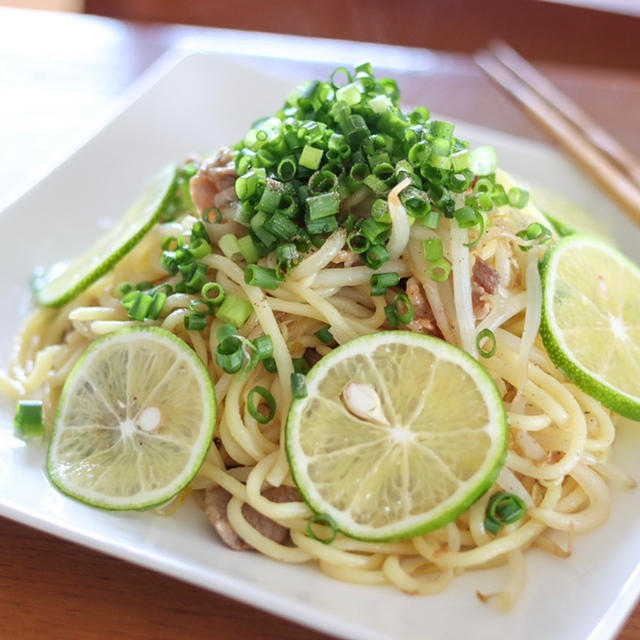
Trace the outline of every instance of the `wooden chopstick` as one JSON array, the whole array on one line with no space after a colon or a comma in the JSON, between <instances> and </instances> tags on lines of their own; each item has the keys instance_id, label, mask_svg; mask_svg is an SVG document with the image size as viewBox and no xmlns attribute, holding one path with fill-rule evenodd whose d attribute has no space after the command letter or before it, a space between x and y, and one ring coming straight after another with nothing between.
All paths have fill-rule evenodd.
<instances>
[{"instance_id":1,"label":"wooden chopstick","mask_svg":"<svg viewBox=\"0 0 640 640\"><path fill-rule=\"evenodd\" d=\"M640 188L626 175L619 170L591 141L587 139L559 112L510 70L491 52L484 51L477 54L474 59L481 69L522 105L531 117L554 137L565 150L616 202L635 224L640 225Z\"/></svg>"},{"instance_id":2,"label":"wooden chopstick","mask_svg":"<svg viewBox=\"0 0 640 640\"><path fill-rule=\"evenodd\" d=\"M511 47L503 41L496 40L490 43L489 49L497 59L515 75L555 108L596 147L603 151L618 168L629 175L640 188L640 161L602 128L576 104L565 95L542 74L523 58Z\"/></svg>"}]
</instances>

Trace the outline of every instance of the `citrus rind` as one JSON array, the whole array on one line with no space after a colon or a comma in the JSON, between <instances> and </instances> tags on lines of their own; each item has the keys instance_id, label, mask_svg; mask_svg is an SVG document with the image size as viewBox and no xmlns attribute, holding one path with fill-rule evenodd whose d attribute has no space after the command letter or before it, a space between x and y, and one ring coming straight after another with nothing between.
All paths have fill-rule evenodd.
<instances>
[{"instance_id":1,"label":"citrus rind","mask_svg":"<svg viewBox=\"0 0 640 640\"><path fill-rule=\"evenodd\" d=\"M51 482L63 493L92 506L110 510L142 510L166 503L189 484L203 463L213 439L217 410L215 390L208 371L196 353L182 340L170 332L159 327L138 326L124 328L99 338L89 345L69 374L59 401L47 455L46 469ZM110 393L115 389L129 389L130 381L122 381L123 358L119 356L126 349L125 368L137 358L152 367L154 362L171 363L142 380L132 382L132 394L148 383L149 390L148 399L166 409L168 423L174 421L160 436L124 425L129 416L129 408L135 409L137 415L146 407L143 392L124 401ZM98 415L102 412L114 415L106 421L87 425L81 424L87 415ZM176 407L175 399L186 393L190 395L191 407ZM83 394L94 401L90 408L78 404ZM116 448L122 452L120 458L110 459L110 451ZM113 490L104 488L109 474L113 477ZM97 381L106 375L109 384L102 388ZM124 466L121 459L127 456L134 464ZM137 481L141 484L138 491L129 490ZM181 467L173 469L179 453ZM144 487L155 483L161 486Z\"/></svg>"},{"instance_id":2,"label":"citrus rind","mask_svg":"<svg viewBox=\"0 0 640 640\"><path fill-rule=\"evenodd\" d=\"M333 350L311 369L307 375L307 398L293 400L289 413L286 429L286 450L293 478L305 500L314 512L330 516L340 531L350 537L366 541L392 541L408 539L444 526L464 512L493 485L505 461L508 441L508 427L502 399L493 380L487 371L465 352L439 339L407 331L388 331L359 337ZM362 354L372 353L378 348L393 344L407 345L411 348L422 349L431 354L437 362L458 367L465 376L473 380L487 410L488 420L484 427L490 442L481 465L459 487L455 492L429 511L406 517L382 526L373 526L354 521L347 509L341 509L330 503L318 489L317 482L311 479L308 467L308 457L301 445L302 418L309 401L319 392L319 388L333 367L342 360ZM335 432L336 423L326 424L326 434ZM358 480L350 487L345 487L345 491L357 491Z\"/></svg>"}]
</instances>

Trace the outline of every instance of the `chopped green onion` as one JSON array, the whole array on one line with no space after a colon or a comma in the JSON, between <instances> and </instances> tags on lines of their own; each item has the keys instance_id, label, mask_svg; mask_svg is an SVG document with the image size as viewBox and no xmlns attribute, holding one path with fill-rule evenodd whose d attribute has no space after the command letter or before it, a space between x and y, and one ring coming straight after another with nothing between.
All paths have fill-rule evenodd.
<instances>
[{"instance_id":1,"label":"chopped green onion","mask_svg":"<svg viewBox=\"0 0 640 640\"><path fill-rule=\"evenodd\" d=\"M480 176L495 174L497 166L497 158L495 150L491 147L487 146L482 146L475 149L471 154L471 169L474 174Z\"/></svg>"},{"instance_id":2,"label":"chopped green onion","mask_svg":"<svg viewBox=\"0 0 640 640\"><path fill-rule=\"evenodd\" d=\"M306 535L314 540L328 545L334 541L338 532L338 528L336 522L330 515L321 513L319 514L315 514L308 520ZM320 524L328 526L330 528L331 532L329 536L325 538L318 537L311 526L315 524Z\"/></svg>"},{"instance_id":3,"label":"chopped green onion","mask_svg":"<svg viewBox=\"0 0 640 640\"><path fill-rule=\"evenodd\" d=\"M391 221L391 217L388 206L387 201L383 199L375 199L371 206L371 217L376 221L385 224L390 224L392 220Z\"/></svg>"},{"instance_id":4,"label":"chopped green onion","mask_svg":"<svg viewBox=\"0 0 640 640\"><path fill-rule=\"evenodd\" d=\"M292 362L295 373L304 374L308 373L309 369L309 365L304 358L292 358Z\"/></svg>"},{"instance_id":5,"label":"chopped green onion","mask_svg":"<svg viewBox=\"0 0 640 640\"><path fill-rule=\"evenodd\" d=\"M287 182L291 180L296 176L297 166L294 159L290 157L287 157L282 159L278 165L277 170L277 174L279 178L283 181Z\"/></svg>"},{"instance_id":6,"label":"chopped green onion","mask_svg":"<svg viewBox=\"0 0 640 640\"><path fill-rule=\"evenodd\" d=\"M378 270L389 260L389 254L386 248L381 245L374 245L369 248L364 256L364 262L371 270Z\"/></svg>"},{"instance_id":7,"label":"chopped green onion","mask_svg":"<svg viewBox=\"0 0 640 640\"><path fill-rule=\"evenodd\" d=\"M390 188L385 181L378 177L372 174L369 174L363 179L363 183L373 191L375 195L382 196L386 196L390 190Z\"/></svg>"},{"instance_id":8,"label":"chopped green onion","mask_svg":"<svg viewBox=\"0 0 640 640\"><path fill-rule=\"evenodd\" d=\"M228 337L237 335L237 329L234 325L230 324L224 324L219 327L216 336L219 342L224 341Z\"/></svg>"},{"instance_id":9,"label":"chopped green onion","mask_svg":"<svg viewBox=\"0 0 640 640\"><path fill-rule=\"evenodd\" d=\"M194 259L198 260L201 259L207 255L212 251L210 244L204 240L200 238L196 238L189 247L189 250Z\"/></svg>"},{"instance_id":10,"label":"chopped green onion","mask_svg":"<svg viewBox=\"0 0 640 640\"><path fill-rule=\"evenodd\" d=\"M16 413L14 419L14 426L18 433L26 438L43 436L45 431L43 420L43 404L41 401L27 400L22 400L17 403Z\"/></svg>"},{"instance_id":11,"label":"chopped green onion","mask_svg":"<svg viewBox=\"0 0 640 640\"><path fill-rule=\"evenodd\" d=\"M235 182L235 189L239 200L243 201L248 199L255 194L258 186L258 176L255 171L251 171L238 177Z\"/></svg>"},{"instance_id":12,"label":"chopped green onion","mask_svg":"<svg viewBox=\"0 0 640 640\"><path fill-rule=\"evenodd\" d=\"M191 301L189 306L190 310L198 314L206 314L213 313L213 306L208 304L203 300L196 299Z\"/></svg>"},{"instance_id":13,"label":"chopped green onion","mask_svg":"<svg viewBox=\"0 0 640 640\"><path fill-rule=\"evenodd\" d=\"M398 293L394 298L392 305L398 320L404 324L409 324L414 318L414 309L408 297L405 293ZM402 304L405 308L405 312L401 313L399 307Z\"/></svg>"},{"instance_id":14,"label":"chopped green onion","mask_svg":"<svg viewBox=\"0 0 640 640\"><path fill-rule=\"evenodd\" d=\"M239 246L237 237L233 234L229 233L222 236L218 242L218 245L223 254L228 258L232 260L237 260L242 258L242 254Z\"/></svg>"},{"instance_id":15,"label":"chopped green onion","mask_svg":"<svg viewBox=\"0 0 640 640\"><path fill-rule=\"evenodd\" d=\"M371 292L371 296L382 296L386 294L388 287L399 285L400 277L397 272L387 272L385 273L378 273L371 276L371 283L372 287Z\"/></svg>"},{"instance_id":16,"label":"chopped green onion","mask_svg":"<svg viewBox=\"0 0 640 640\"><path fill-rule=\"evenodd\" d=\"M460 228L468 228L473 227L479 224L480 214L470 206L464 206L454 211L454 216Z\"/></svg>"},{"instance_id":17,"label":"chopped green onion","mask_svg":"<svg viewBox=\"0 0 640 640\"><path fill-rule=\"evenodd\" d=\"M247 400L247 408L251 416L257 421L262 424L266 424L272 420L275 415L276 409L276 401L272 394L262 386L257 385L248 393ZM254 398L257 393L268 406L268 414L266 415L260 412L255 402Z\"/></svg>"},{"instance_id":18,"label":"chopped green onion","mask_svg":"<svg viewBox=\"0 0 640 640\"><path fill-rule=\"evenodd\" d=\"M152 288L153 284L149 281L141 281L135 285L136 290L141 291L145 291Z\"/></svg>"},{"instance_id":19,"label":"chopped green onion","mask_svg":"<svg viewBox=\"0 0 640 640\"><path fill-rule=\"evenodd\" d=\"M245 271L244 279L247 284L265 289L275 290L279 287L281 280L275 269L260 266L255 264L250 264Z\"/></svg>"},{"instance_id":20,"label":"chopped green onion","mask_svg":"<svg viewBox=\"0 0 640 640\"><path fill-rule=\"evenodd\" d=\"M184 325L187 330L199 331L205 328L206 324L206 317L204 313L198 312L192 312L184 316Z\"/></svg>"},{"instance_id":21,"label":"chopped green onion","mask_svg":"<svg viewBox=\"0 0 640 640\"><path fill-rule=\"evenodd\" d=\"M451 269L451 264L444 257L431 262L428 268L428 275L431 280L437 282L445 282L449 277Z\"/></svg>"},{"instance_id":22,"label":"chopped green onion","mask_svg":"<svg viewBox=\"0 0 640 640\"><path fill-rule=\"evenodd\" d=\"M336 192L327 192L307 198L305 203L306 205L308 214L310 219L314 220L319 218L323 218L337 214L339 210L340 200L340 195Z\"/></svg>"},{"instance_id":23,"label":"chopped green onion","mask_svg":"<svg viewBox=\"0 0 640 640\"><path fill-rule=\"evenodd\" d=\"M370 245L369 240L358 232L354 232L347 237L347 245L350 250L356 254L360 254L365 252L369 249Z\"/></svg>"},{"instance_id":24,"label":"chopped green onion","mask_svg":"<svg viewBox=\"0 0 640 640\"><path fill-rule=\"evenodd\" d=\"M495 206L500 207L506 205L509 201L508 196L502 184L496 184L491 192L491 197Z\"/></svg>"},{"instance_id":25,"label":"chopped green onion","mask_svg":"<svg viewBox=\"0 0 640 640\"><path fill-rule=\"evenodd\" d=\"M154 293L152 297L152 301L147 313L146 317L149 319L154 320L158 319L163 309L167 299L167 294L159 290Z\"/></svg>"},{"instance_id":26,"label":"chopped green onion","mask_svg":"<svg viewBox=\"0 0 640 640\"><path fill-rule=\"evenodd\" d=\"M305 218L305 222L308 233L314 236L319 235L332 233L338 229L338 222L337 217L332 215L316 219L312 219L307 216Z\"/></svg>"},{"instance_id":27,"label":"chopped green onion","mask_svg":"<svg viewBox=\"0 0 640 640\"><path fill-rule=\"evenodd\" d=\"M516 208L521 209L525 207L528 202L529 198L529 193L525 190L517 187L513 187L509 189L507 194L510 205Z\"/></svg>"},{"instance_id":28,"label":"chopped green onion","mask_svg":"<svg viewBox=\"0 0 640 640\"><path fill-rule=\"evenodd\" d=\"M497 347L497 342L494 333L490 329L486 328L479 332L476 338L476 344L480 356L484 358L490 358L495 355ZM482 344L486 338L489 340L489 348L487 349L483 348Z\"/></svg>"},{"instance_id":29,"label":"chopped green onion","mask_svg":"<svg viewBox=\"0 0 640 640\"><path fill-rule=\"evenodd\" d=\"M377 114L382 113L390 108L392 104L390 100L387 96L383 95L377 95L369 101L369 107Z\"/></svg>"},{"instance_id":30,"label":"chopped green onion","mask_svg":"<svg viewBox=\"0 0 640 640\"><path fill-rule=\"evenodd\" d=\"M299 235L300 230L297 224L281 213L276 212L269 218L265 222L264 227L278 239L289 242L295 239Z\"/></svg>"},{"instance_id":31,"label":"chopped green onion","mask_svg":"<svg viewBox=\"0 0 640 640\"><path fill-rule=\"evenodd\" d=\"M393 304L389 304L384 307L384 311L387 322L390 328L395 329L399 326L399 321L397 313L396 308Z\"/></svg>"},{"instance_id":32,"label":"chopped green onion","mask_svg":"<svg viewBox=\"0 0 640 640\"><path fill-rule=\"evenodd\" d=\"M319 170L310 176L308 186L311 193L317 195L334 191L338 185L338 177L333 172L325 170Z\"/></svg>"},{"instance_id":33,"label":"chopped green onion","mask_svg":"<svg viewBox=\"0 0 640 640\"><path fill-rule=\"evenodd\" d=\"M352 179L357 182L362 182L369 174L369 167L364 162L360 162L353 165L351 169L349 174Z\"/></svg>"},{"instance_id":34,"label":"chopped green onion","mask_svg":"<svg viewBox=\"0 0 640 640\"><path fill-rule=\"evenodd\" d=\"M272 357L273 353L273 343L271 337L267 335L263 335L253 340L253 346L255 350L255 356L258 361L262 361Z\"/></svg>"},{"instance_id":35,"label":"chopped green onion","mask_svg":"<svg viewBox=\"0 0 640 640\"><path fill-rule=\"evenodd\" d=\"M289 272L298 262L300 258L298 251L295 244L292 243L281 245L276 249L277 265L276 270L280 277L284 278Z\"/></svg>"},{"instance_id":36,"label":"chopped green onion","mask_svg":"<svg viewBox=\"0 0 640 640\"><path fill-rule=\"evenodd\" d=\"M431 148L428 142L421 140L413 145L409 150L407 156L408 161L415 167L420 166L427 160L431 154Z\"/></svg>"},{"instance_id":37,"label":"chopped green onion","mask_svg":"<svg viewBox=\"0 0 640 640\"><path fill-rule=\"evenodd\" d=\"M424 192L419 190L414 187L409 187L403 191L400 197L401 201L405 207L407 213L415 218L424 218L431 210L431 205L428 200L428 195Z\"/></svg>"},{"instance_id":38,"label":"chopped green onion","mask_svg":"<svg viewBox=\"0 0 640 640\"><path fill-rule=\"evenodd\" d=\"M304 147L298 161L298 165L312 170L316 170L319 168L323 153L323 149L319 149L307 144Z\"/></svg>"},{"instance_id":39,"label":"chopped green onion","mask_svg":"<svg viewBox=\"0 0 640 640\"><path fill-rule=\"evenodd\" d=\"M259 254L254 241L249 234L238 239L237 243L240 252L247 264L252 264L257 262L259 258Z\"/></svg>"},{"instance_id":40,"label":"chopped green onion","mask_svg":"<svg viewBox=\"0 0 640 640\"><path fill-rule=\"evenodd\" d=\"M242 367L244 360L244 351L242 341L236 336L228 336L221 341L215 351L216 361L221 368L227 373L233 374L239 371Z\"/></svg>"},{"instance_id":41,"label":"chopped green onion","mask_svg":"<svg viewBox=\"0 0 640 640\"><path fill-rule=\"evenodd\" d=\"M281 198L278 207L277 212L284 216L288 218L294 218L298 212L299 208L297 203L290 194L284 193Z\"/></svg>"},{"instance_id":42,"label":"chopped green onion","mask_svg":"<svg viewBox=\"0 0 640 640\"><path fill-rule=\"evenodd\" d=\"M231 324L238 328L244 325L246 321L251 314L253 309L251 304L246 300L235 295L231 294L227 294L216 315L221 322Z\"/></svg>"},{"instance_id":43,"label":"chopped green onion","mask_svg":"<svg viewBox=\"0 0 640 640\"><path fill-rule=\"evenodd\" d=\"M423 241L423 250L424 256L426 260L431 261L437 260L443 257L443 253L442 242L439 237L431 237L433 238L428 238Z\"/></svg>"},{"instance_id":44,"label":"chopped green onion","mask_svg":"<svg viewBox=\"0 0 640 640\"><path fill-rule=\"evenodd\" d=\"M474 193L478 193L482 192L491 194L495 187L494 183L492 179L488 177L482 177L477 179L474 185L473 189Z\"/></svg>"},{"instance_id":45,"label":"chopped green onion","mask_svg":"<svg viewBox=\"0 0 640 640\"><path fill-rule=\"evenodd\" d=\"M222 222L223 217L221 211L216 207L211 207L204 210L201 217L203 221L211 224L216 223L218 224ZM215 215L212 221L211 219L211 214Z\"/></svg>"},{"instance_id":46,"label":"chopped green onion","mask_svg":"<svg viewBox=\"0 0 640 640\"><path fill-rule=\"evenodd\" d=\"M532 223L525 229L520 231L515 235L528 241L537 241L537 244L544 244L551 239L551 230L540 223ZM524 251L530 250L532 246L525 246L521 245L520 249Z\"/></svg>"},{"instance_id":47,"label":"chopped green onion","mask_svg":"<svg viewBox=\"0 0 640 640\"><path fill-rule=\"evenodd\" d=\"M337 100L343 101L350 106L360 103L362 96L360 89L356 83L350 83L343 86L337 90L335 96Z\"/></svg>"},{"instance_id":48,"label":"chopped green onion","mask_svg":"<svg viewBox=\"0 0 640 640\"><path fill-rule=\"evenodd\" d=\"M272 373L276 373L277 371L277 366L274 358L270 357L272 358L267 358L263 361L263 365L268 372Z\"/></svg>"},{"instance_id":49,"label":"chopped green onion","mask_svg":"<svg viewBox=\"0 0 640 640\"><path fill-rule=\"evenodd\" d=\"M325 325L320 329L313 334L323 343L326 344L333 342L334 338L331 333L329 325Z\"/></svg>"},{"instance_id":50,"label":"chopped green onion","mask_svg":"<svg viewBox=\"0 0 640 640\"><path fill-rule=\"evenodd\" d=\"M426 227L434 230L438 228L440 219L440 213L437 211L432 209L426 216L422 222L422 224Z\"/></svg>"},{"instance_id":51,"label":"chopped green onion","mask_svg":"<svg viewBox=\"0 0 640 640\"><path fill-rule=\"evenodd\" d=\"M468 150L465 149L459 152L452 154L451 157L453 169L456 171L461 171L470 168L471 164L471 156Z\"/></svg>"},{"instance_id":52,"label":"chopped green onion","mask_svg":"<svg viewBox=\"0 0 640 640\"><path fill-rule=\"evenodd\" d=\"M138 292L133 302L128 311L128 315L131 320L142 321L146 319L154 298L150 295L142 292Z\"/></svg>"},{"instance_id":53,"label":"chopped green onion","mask_svg":"<svg viewBox=\"0 0 640 640\"><path fill-rule=\"evenodd\" d=\"M451 140L455 126L453 125L455 124L445 121L432 120L430 124L430 131L431 135L435 138L441 138L447 140Z\"/></svg>"},{"instance_id":54,"label":"chopped green onion","mask_svg":"<svg viewBox=\"0 0 640 640\"><path fill-rule=\"evenodd\" d=\"M361 224L360 231L369 241L372 245L381 243L387 240L391 228L390 225L375 221L371 218L365 218Z\"/></svg>"},{"instance_id":55,"label":"chopped green onion","mask_svg":"<svg viewBox=\"0 0 640 640\"><path fill-rule=\"evenodd\" d=\"M216 282L208 282L201 288L201 294L206 303L216 306L222 304L225 298L225 292L222 286Z\"/></svg>"},{"instance_id":56,"label":"chopped green onion","mask_svg":"<svg viewBox=\"0 0 640 640\"><path fill-rule=\"evenodd\" d=\"M299 399L303 398L307 396L307 391L305 378L304 374L297 372L291 373L291 384L292 394L294 399Z\"/></svg>"},{"instance_id":57,"label":"chopped green onion","mask_svg":"<svg viewBox=\"0 0 640 640\"><path fill-rule=\"evenodd\" d=\"M164 251L162 256L160 264L162 269L168 272L169 274L174 275L178 272L178 263L175 257L175 252Z\"/></svg>"},{"instance_id":58,"label":"chopped green onion","mask_svg":"<svg viewBox=\"0 0 640 640\"><path fill-rule=\"evenodd\" d=\"M526 505L522 499L514 494L505 492L498 492L491 497L486 507L484 527L495 536L503 525L512 524L523 518L526 512Z\"/></svg>"},{"instance_id":59,"label":"chopped green onion","mask_svg":"<svg viewBox=\"0 0 640 640\"><path fill-rule=\"evenodd\" d=\"M161 246L162 250L174 251L178 248L179 244L177 238L172 236L165 236L162 241Z\"/></svg>"}]
</instances>

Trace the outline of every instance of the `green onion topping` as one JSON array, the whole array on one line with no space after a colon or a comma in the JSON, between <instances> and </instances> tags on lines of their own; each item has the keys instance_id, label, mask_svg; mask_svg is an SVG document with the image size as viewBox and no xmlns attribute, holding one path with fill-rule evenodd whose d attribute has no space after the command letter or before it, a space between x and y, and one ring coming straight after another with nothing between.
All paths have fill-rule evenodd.
<instances>
[{"instance_id":1,"label":"green onion topping","mask_svg":"<svg viewBox=\"0 0 640 640\"><path fill-rule=\"evenodd\" d=\"M14 426L17 432L22 436L27 438L34 437L39 437L44 435L43 411L42 410L43 404L41 401L27 400L22 400L17 402L17 408L14 420Z\"/></svg>"},{"instance_id":2,"label":"green onion topping","mask_svg":"<svg viewBox=\"0 0 640 640\"><path fill-rule=\"evenodd\" d=\"M496 536L502 526L514 523L521 519L524 515L526 511L526 506L523 500L519 497L513 494L505 492L498 492L491 497L486 508L484 525L487 530Z\"/></svg>"},{"instance_id":3,"label":"green onion topping","mask_svg":"<svg viewBox=\"0 0 640 640\"><path fill-rule=\"evenodd\" d=\"M486 328L479 332L476 338L476 345L480 356L484 358L490 358L495 355L497 347L497 342L494 333L490 329ZM482 346L485 340L489 340L489 347L485 348Z\"/></svg>"},{"instance_id":4,"label":"green onion topping","mask_svg":"<svg viewBox=\"0 0 640 640\"><path fill-rule=\"evenodd\" d=\"M338 531L337 525L332 517L327 514L320 513L322 514L315 514L308 520L306 535L312 539L327 545L332 543L336 538ZM314 532L313 527L314 524L319 524L328 526L331 531L329 536L325 538L321 538Z\"/></svg>"},{"instance_id":5,"label":"green onion topping","mask_svg":"<svg viewBox=\"0 0 640 640\"><path fill-rule=\"evenodd\" d=\"M272 394L265 388L257 385L248 393L247 400L247 408L251 416L261 424L266 424L272 420L275 415L276 409L276 402ZM256 394L267 404L268 412L266 415L259 411L258 405L256 405L255 400Z\"/></svg>"}]
</instances>

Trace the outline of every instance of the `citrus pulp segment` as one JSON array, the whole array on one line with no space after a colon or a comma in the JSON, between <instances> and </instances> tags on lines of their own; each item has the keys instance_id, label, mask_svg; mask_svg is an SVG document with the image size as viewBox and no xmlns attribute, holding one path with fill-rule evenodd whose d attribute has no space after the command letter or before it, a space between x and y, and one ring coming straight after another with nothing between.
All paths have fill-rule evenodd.
<instances>
[{"instance_id":1,"label":"citrus pulp segment","mask_svg":"<svg viewBox=\"0 0 640 640\"><path fill-rule=\"evenodd\" d=\"M213 437L217 409L214 388L206 367L192 349L172 333L156 327L132 327L117 331L98 339L89 346L69 375L60 399L47 455L47 471L53 483L66 494L97 507L118 510L147 508L168 501L187 485L197 472L207 453Z\"/></svg>"},{"instance_id":2,"label":"citrus pulp segment","mask_svg":"<svg viewBox=\"0 0 640 640\"><path fill-rule=\"evenodd\" d=\"M438 339L406 331L388 331L356 338L329 353L307 375L307 397L292 402L286 429L286 449L295 482L313 511L331 516L340 531L357 539L383 541L404 539L440 527L454 519L491 487L505 459L508 433L504 408L495 384L487 372L466 353ZM362 410L367 404L370 408L378 402L378 406L367 414Z\"/></svg>"},{"instance_id":3,"label":"citrus pulp segment","mask_svg":"<svg viewBox=\"0 0 640 640\"><path fill-rule=\"evenodd\" d=\"M611 409L629 418L640 420L640 269L619 252L599 240L585 236L573 235L562 239L554 248L548 251L542 264L543 306L541 336L551 359L576 385Z\"/></svg>"},{"instance_id":4,"label":"citrus pulp segment","mask_svg":"<svg viewBox=\"0 0 640 640\"><path fill-rule=\"evenodd\" d=\"M137 199L129 208L119 221L83 253L68 263L58 263L33 279L33 286L38 303L47 306L61 306L78 295L96 280L103 275L131 249L138 242L157 220L173 194L176 176L176 165L168 165L151 180Z\"/></svg>"}]
</instances>

